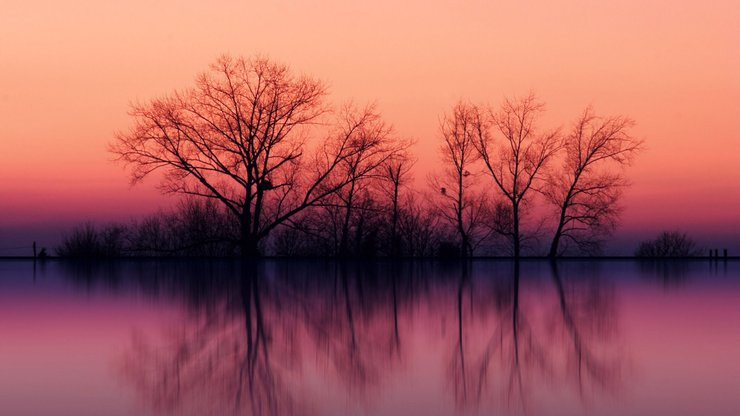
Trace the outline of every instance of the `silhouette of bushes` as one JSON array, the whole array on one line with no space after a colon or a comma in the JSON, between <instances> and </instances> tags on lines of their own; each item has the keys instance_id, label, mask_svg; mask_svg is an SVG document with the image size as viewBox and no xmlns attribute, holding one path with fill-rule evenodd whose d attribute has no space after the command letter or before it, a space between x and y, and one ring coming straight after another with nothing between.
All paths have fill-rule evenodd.
<instances>
[{"instance_id":1,"label":"silhouette of bushes","mask_svg":"<svg viewBox=\"0 0 740 416\"><path fill-rule=\"evenodd\" d=\"M56 249L57 256L72 258L109 258L131 256L229 256L234 254L235 250L234 236L237 231L234 223L226 212L209 200L184 199L173 211L156 213L130 225L112 224L97 226L89 221L73 228L71 232L63 236L61 244Z\"/></svg>"},{"instance_id":2,"label":"silhouette of bushes","mask_svg":"<svg viewBox=\"0 0 740 416\"><path fill-rule=\"evenodd\" d=\"M654 239L641 242L635 252L635 257L652 258L659 258L694 257L700 255L702 251L697 246L696 242L685 233L677 231L664 231Z\"/></svg>"},{"instance_id":3,"label":"silhouette of bushes","mask_svg":"<svg viewBox=\"0 0 740 416\"><path fill-rule=\"evenodd\" d=\"M73 228L69 234L63 236L62 243L56 250L57 254L62 257L83 258L94 258L119 257L124 254L126 245L126 235L127 231L126 227L117 224L113 224L97 227L92 222L87 222Z\"/></svg>"},{"instance_id":4,"label":"silhouette of bushes","mask_svg":"<svg viewBox=\"0 0 740 416\"><path fill-rule=\"evenodd\" d=\"M130 235L129 254L141 256L204 256L209 257L229 256L234 254L238 225L232 218L230 214L210 200L184 199L174 211L160 213L147 217L139 223L132 226Z\"/></svg>"}]
</instances>

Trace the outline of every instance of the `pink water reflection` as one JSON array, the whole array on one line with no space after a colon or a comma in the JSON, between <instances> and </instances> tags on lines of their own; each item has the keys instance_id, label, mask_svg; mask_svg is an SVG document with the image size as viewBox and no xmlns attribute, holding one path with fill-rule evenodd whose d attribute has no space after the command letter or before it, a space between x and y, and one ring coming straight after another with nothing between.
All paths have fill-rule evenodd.
<instances>
[{"instance_id":1,"label":"pink water reflection","mask_svg":"<svg viewBox=\"0 0 740 416\"><path fill-rule=\"evenodd\" d=\"M187 414L448 415L452 414L621 415L740 414L739 398L740 304L740 263L710 269L707 263L688 263L668 269L628 262L562 263L555 272L546 262L523 263L518 281L510 263L481 261L468 265L419 262L399 265L267 262L249 267L231 264L126 263L84 268L52 262L34 272L30 262L0 262L0 414Z\"/></svg>"}]
</instances>

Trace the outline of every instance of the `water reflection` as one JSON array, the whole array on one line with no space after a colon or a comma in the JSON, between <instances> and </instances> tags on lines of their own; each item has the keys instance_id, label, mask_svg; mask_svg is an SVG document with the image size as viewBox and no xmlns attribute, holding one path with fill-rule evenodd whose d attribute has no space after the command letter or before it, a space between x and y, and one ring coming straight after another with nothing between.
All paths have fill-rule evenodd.
<instances>
[{"instance_id":1,"label":"water reflection","mask_svg":"<svg viewBox=\"0 0 740 416\"><path fill-rule=\"evenodd\" d=\"M451 404L461 413L492 409L514 414L537 411L548 393L587 402L603 395L614 395L626 381L624 370L629 360L621 342L613 283L599 277L599 268L539 263L522 265L508 262L413 262L359 263L266 261L257 263L205 262L163 264L159 262L106 265L67 265L67 275L79 287L90 291L99 286L120 293L138 292L158 301L165 299L183 304L182 317L159 333L136 333L120 362L120 375L155 414L225 414L244 415L343 414L359 407L371 415L378 411L375 400L391 389L410 392L418 386L396 384L421 358L428 372L441 374Z\"/></svg>"},{"instance_id":2,"label":"water reflection","mask_svg":"<svg viewBox=\"0 0 740 416\"><path fill-rule=\"evenodd\" d=\"M558 264L552 263L552 276L558 298L559 310L566 356L564 379L571 378L578 389L579 396L583 397L589 392L593 393L613 391L619 388L622 382L623 367L625 359L619 345L615 298L613 286L596 277L574 281L564 281L561 277Z\"/></svg>"}]
</instances>

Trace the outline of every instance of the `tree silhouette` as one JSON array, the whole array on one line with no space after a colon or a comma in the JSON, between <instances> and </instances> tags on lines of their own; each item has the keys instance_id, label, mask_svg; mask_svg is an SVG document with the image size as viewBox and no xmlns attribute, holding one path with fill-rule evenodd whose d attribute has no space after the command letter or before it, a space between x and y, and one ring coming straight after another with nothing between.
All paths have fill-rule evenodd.
<instances>
[{"instance_id":1,"label":"tree silhouette","mask_svg":"<svg viewBox=\"0 0 740 416\"><path fill-rule=\"evenodd\" d=\"M223 56L196 78L194 86L132 107L133 128L117 134L109 149L129 168L133 183L158 173L162 192L182 194L214 204L194 217L213 212L214 219L200 226L198 221L187 222L187 239L172 238L180 231L165 230L179 223L152 216L131 230L131 250L146 255L241 255L249 258L267 252L278 255L391 256L410 255L471 256L475 253L506 251L518 259L527 240L536 236L551 217L529 215L545 212L536 192L557 209L549 255L553 257L572 249L589 254L599 251L604 238L615 229L620 211L618 202L625 184L622 172L642 147L642 142L630 136L631 119L623 117L597 117L588 107L566 136L539 128L539 118L545 107L532 94L520 99L506 99L498 109L458 101L440 121L442 167L429 181L434 191L422 198L412 191L401 195L415 161L410 155L411 141L399 139L374 106L357 107L349 103L335 111L326 103L326 86L314 78L293 74L287 66L260 57L248 59ZM549 169L561 154L562 167ZM480 179L483 174L493 181L485 185Z\"/></svg>"},{"instance_id":2,"label":"tree silhouette","mask_svg":"<svg viewBox=\"0 0 740 416\"><path fill-rule=\"evenodd\" d=\"M338 255L343 256L350 254L349 240L353 216L358 210L360 215L356 225L357 244L361 238L363 217L362 205L372 204L371 190L372 180L382 178L385 165L394 157L401 154L407 145L394 139L392 135L391 127L384 123L374 107L370 106L362 111L347 106L342 112L344 136L350 138L350 147L354 150L338 165L337 172L342 178L346 178L347 186L338 190L334 195L341 213L339 235ZM364 204L358 199L365 193Z\"/></svg>"},{"instance_id":3,"label":"tree silhouette","mask_svg":"<svg viewBox=\"0 0 740 416\"><path fill-rule=\"evenodd\" d=\"M383 178L391 187L380 186L390 201L390 228L388 232L388 242L389 248L388 253L392 258L401 255L401 240L399 234L399 222L402 208L401 195L401 188L406 185L410 179L411 171L415 161L407 151L397 153L397 154L385 161L382 167L382 174Z\"/></svg>"},{"instance_id":4,"label":"tree silhouette","mask_svg":"<svg viewBox=\"0 0 740 416\"><path fill-rule=\"evenodd\" d=\"M475 147L483 117L480 107L459 101L452 109L451 114L443 116L440 123L440 132L442 143L440 151L445 165L444 172L430 180L434 191L442 200L438 208L439 214L455 229L459 239L459 256L466 257L472 255L474 247L482 238L483 227L487 206L487 202L483 193L476 191L474 187L476 178L474 164L481 159Z\"/></svg>"},{"instance_id":5,"label":"tree silhouette","mask_svg":"<svg viewBox=\"0 0 740 416\"><path fill-rule=\"evenodd\" d=\"M641 149L642 142L630 136L628 130L635 123L628 118L619 116L603 118L596 116L591 108L586 108L564 139L565 153L562 168L550 177L543 190L546 199L558 209L558 220L548 253L549 257L555 257L571 244L582 252L593 253L600 249L602 238L609 235L616 225L620 211L618 201L623 189L627 184L620 171L625 165L629 164Z\"/></svg>"},{"instance_id":6,"label":"tree silhouette","mask_svg":"<svg viewBox=\"0 0 740 416\"><path fill-rule=\"evenodd\" d=\"M511 227L508 233L512 242L512 255L519 259L522 240L522 211L534 185L543 179L544 169L560 148L561 142L558 131L542 133L538 131L538 116L544 109L544 105L536 100L535 96L531 94L519 100L506 99L498 111L491 111L490 120L480 124L475 144L487 171L496 186L503 194L508 203Z\"/></svg>"},{"instance_id":7,"label":"tree silhouette","mask_svg":"<svg viewBox=\"0 0 740 416\"><path fill-rule=\"evenodd\" d=\"M308 127L320 122L329 109L325 104L326 89L323 83L310 77L293 75L287 66L262 58L245 59L223 56L196 78L195 86L146 103L134 105L131 112L136 124L129 131L117 134L110 150L131 168L132 182L138 182L155 171L165 171L160 188L165 192L173 192L213 199L222 203L238 222L240 230L238 241L243 256L258 255L260 243L270 232L290 218L345 186L350 178L334 174L342 162L366 150L367 143L358 142L354 132L365 127L363 123L376 122L376 117L361 118L350 131L341 131L324 139L313 158L307 155Z\"/></svg>"}]
</instances>

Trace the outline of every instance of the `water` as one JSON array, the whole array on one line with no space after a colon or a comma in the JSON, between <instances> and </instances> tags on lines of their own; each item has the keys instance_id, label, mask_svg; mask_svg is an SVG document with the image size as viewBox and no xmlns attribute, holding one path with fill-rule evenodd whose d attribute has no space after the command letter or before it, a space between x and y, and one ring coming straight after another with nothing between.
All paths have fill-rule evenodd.
<instances>
[{"instance_id":1,"label":"water","mask_svg":"<svg viewBox=\"0 0 740 416\"><path fill-rule=\"evenodd\" d=\"M323 261L266 261L255 264L198 261L124 262L96 264L14 261L0 261L0 415L226 415L230 414L321 415L579 415L740 415L740 262L641 263L628 261L562 262L554 270L548 262L524 261L519 270L509 261L478 261L467 264L435 261L347 263Z\"/></svg>"}]
</instances>

